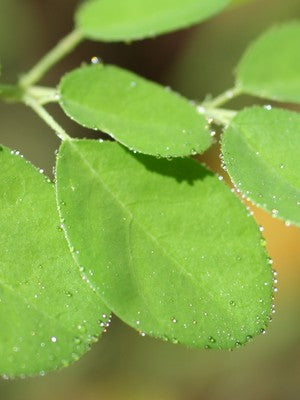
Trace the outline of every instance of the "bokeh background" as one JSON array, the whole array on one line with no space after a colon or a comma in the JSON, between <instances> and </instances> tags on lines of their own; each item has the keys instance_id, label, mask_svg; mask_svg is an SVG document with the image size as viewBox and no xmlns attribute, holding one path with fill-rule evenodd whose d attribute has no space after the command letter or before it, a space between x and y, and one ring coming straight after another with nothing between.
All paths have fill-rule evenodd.
<instances>
[{"instance_id":1,"label":"bokeh background","mask_svg":"<svg viewBox=\"0 0 300 400\"><path fill-rule=\"evenodd\" d=\"M79 361L68 368L43 377L11 381L0 380L0 400L103 400L249 400L265 400L298 399L300 390L300 321L299 317L300 299L300 229L290 226L272 218L262 211L252 207L259 224L263 226L268 249L279 275L279 290L275 300L276 311L268 332L242 348L230 352L189 349L142 337L115 317L108 333ZM170 86L191 99L201 100L208 94L216 95L232 86L234 68L247 44L268 27L279 22L300 17L300 0L240 0L220 15L194 28L128 45L85 42L70 56L54 68L41 83L54 87L62 74L95 56L100 58L106 63L113 63L137 72L144 76ZM2 66L2 81L13 82L61 38L72 29L72 17L77 0L0 0L0 62ZM21 151L26 157L52 177L55 151L59 145L59 141L47 126L22 105L8 105L0 103L0 143ZM55 104L48 108L73 137L97 137L96 133L82 128L66 118ZM210 151L201 158L214 170L224 174L219 165L219 150L217 142ZM243 96L230 105L237 109L253 102L261 104L260 100ZM298 109L294 106L283 105L288 108Z\"/></svg>"}]
</instances>

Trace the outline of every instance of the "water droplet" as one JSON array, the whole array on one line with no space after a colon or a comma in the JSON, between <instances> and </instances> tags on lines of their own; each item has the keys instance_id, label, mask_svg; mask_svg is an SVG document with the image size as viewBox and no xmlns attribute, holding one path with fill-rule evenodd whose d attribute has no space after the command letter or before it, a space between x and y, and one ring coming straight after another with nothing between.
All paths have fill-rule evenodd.
<instances>
[{"instance_id":1,"label":"water droplet","mask_svg":"<svg viewBox=\"0 0 300 400\"><path fill-rule=\"evenodd\" d=\"M51 342L54 343L58 342L57 341L57 338L54 336L51 337Z\"/></svg>"},{"instance_id":2,"label":"water droplet","mask_svg":"<svg viewBox=\"0 0 300 400\"><path fill-rule=\"evenodd\" d=\"M91 58L91 64L96 65L100 63L101 63L101 59L99 59L99 58L95 56Z\"/></svg>"},{"instance_id":3,"label":"water droplet","mask_svg":"<svg viewBox=\"0 0 300 400\"><path fill-rule=\"evenodd\" d=\"M235 306L237 304L232 300L228 303L232 306Z\"/></svg>"},{"instance_id":4,"label":"water droplet","mask_svg":"<svg viewBox=\"0 0 300 400\"><path fill-rule=\"evenodd\" d=\"M215 343L216 342L216 338L215 340L211 335L209 338L209 340L211 343Z\"/></svg>"},{"instance_id":5,"label":"water droplet","mask_svg":"<svg viewBox=\"0 0 300 400\"><path fill-rule=\"evenodd\" d=\"M269 103L268 105L264 105L264 108L269 111L272 110L272 107Z\"/></svg>"},{"instance_id":6,"label":"water droplet","mask_svg":"<svg viewBox=\"0 0 300 400\"><path fill-rule=\"evenodd\" d=\"M177 319L176 318L172 318L171 322L172 320L172 323L177 323Z\"/></svg>"}]
</instances>

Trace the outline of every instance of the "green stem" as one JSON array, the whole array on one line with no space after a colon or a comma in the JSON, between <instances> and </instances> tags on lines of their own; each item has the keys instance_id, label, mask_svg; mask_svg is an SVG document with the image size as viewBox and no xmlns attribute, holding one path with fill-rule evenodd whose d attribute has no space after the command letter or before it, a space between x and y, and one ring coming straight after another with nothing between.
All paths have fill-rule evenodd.
<instances>
[{"instance_id":1,"label":"green stem","mask_svg":"<svg viewBox=\"0 0 300 400\"><path fill-rule=\"evenodd\" d=\"M28 94L36 99L40 105L44 105L53 102L58 102L59 98L59 96L56 89L52 88L37 86L32 86L27 89L27 94Z\"/></svg>"},{"instance_id":2,"label":"green stem","mask_svg":"<svg viewBox=\"0 0 300 400\"><path fill-rule=\"evenodd\" d=\"M34 98L28 95L24 97L24 101L26 105L32 108L40 118L44 120L48 126L49 126L53 129L55 133L62 141L67 140L71 140L71 138L66 132L54 119L40 103Z\"/></svg>"},{"instance_id":3,"label":"green stem","mask_svg":"<svg viewBox=\"0 0 300 400\"><path fill-rule=\"evenodd\" d=\"M49 69L75 48L83 39L82 34L75 30L64 38L48 53L27 73L21 77L19 83L21 87L26 88L33 85L41 79Z\"/></svg>"},{"instance_id":4,"label":"green stem","mask_svg":"<svg viewBox=\"0 0 300 400\"><path fill-rule=\"evenodd\" d=\"M17 102L22 101L23 94L23 90L17 86L13 85L5 84L1 84L0 87L0 99L1 99L7 102Z\"/></svg>"},{"instance_id":5,"label":"green stem","mask_svg":"<svg viewBox=\"0 0 300 400\"><path fill-rule=\"evenodd\" d=\"M205 101L203 102L203 106L206 108L210 108L210 109L219 107L225 103L241 94L242 92L241 88L237 87L235 87L233 88L228 90L221 94L215 98L209 101Z\"/></svg>"},{"instance_id":6,"label":"green stem","mask_svg":"<svg viewBox=\"0 0 300 400\"><path fill-rule=\"evenodd\" d=\"M237 115L237 111L224 109L212 108L206 108L205 106L201 105L197 107L198 112L202 114L209 120L213 120L216 124L221 125L228 126L233 118Z\"/></svg>"}]
</instances>

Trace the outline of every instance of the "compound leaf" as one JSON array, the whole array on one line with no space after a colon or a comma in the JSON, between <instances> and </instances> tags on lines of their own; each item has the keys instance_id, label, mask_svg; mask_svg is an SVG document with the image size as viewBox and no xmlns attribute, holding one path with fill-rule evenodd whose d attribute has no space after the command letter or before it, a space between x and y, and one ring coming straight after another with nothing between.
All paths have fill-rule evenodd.
<instances>
[{"instance_id":1,"label":"compound leaf","mask_svg":"<svg viewBox=\"0 0 300 400\"><path fill-rule=\"evenodd\" d=\"M260 37L248 48L237 69L237 85L245 92L260 97L267 98L279 101L300 103L300 22L291 22L273 28Z\"/></svg>"},{"instance_id":2,"label":"compound leaf","mask_svg":"<svg viewBox=\"0 0 300 400\"><path fill-rule=\"evenodd\" d=\"M69 364L78 358L89 349L90 344L96 340L102 330L98 321L103 319L102 314L109 314L99 297L82 279L73 259L61 228L57 210L53 185L29 163L19 156L17 152L12 152L4 147L0 148L1 177L0 196L1 200L0 217L1 222L0 239L0 355L0 372L8 377L41 374Z\"/></svg>"},{"instance_id":3,"label":"compound leaf","mask_svg":"<svg viewBox=\"0 0 300 400\"><path fill-rule=\"evenodd\" d=\"M245 195L256 204L276 216L295 224L300 225L300 115L294 112L278 109L269 110L258 107L254 107L240 111L225 132L222 142L222 150L227 170L234 183L241 191Z\"/></svg>"},{"instance_id":4,"label":"compound leaf","mask_svg":"<svg viewBox=\"0 0 300 400\"><path fill-rule=\"evenodd\" d=\"M65 141L59 151L57 165L57 198L61 216L65 221L66 235L70 244L80 251L75 256L79 264L84 266L91 285L115 313L128 324L144 334L197 347L230 348L244 343L263 329L268 321L272 300L272 273L257 225L241 203L224 183L195 161L190 159L176 159L172 161L141 155L135 155L116 143L85 140Z\"/></svg>"},{"instance_id":5,"label":"compound leaf","mask_svg":"<svg viewBox=\"0 0 300 400\"><path fill-rule=\"evenodd\" d=\"M68 73L62 80L59 87L62 108L68 115L82 125L90 128L102 130L132 150L143 153L164 157L186 156L195 153L201 153L211 145L212 141L205 118L197 112L195 107L179 95L152 82L146 80L128 71L112 66L100 66L83 67Z\"/></svg>"},{"instance_id":6,"label":"compound leaf","mask_svg":"<svg viewBox=\"0 0 300 400\"><path fill-rule=\"evenodd\" d=\"M104 41L129 41L147 38L187 27L200 22L208 18L221 11L229 2L228 0L144 0L95 0L85 2L78 10L76 14L76 24L78 28L87 38Z\"/></svg>"}]
</instances>

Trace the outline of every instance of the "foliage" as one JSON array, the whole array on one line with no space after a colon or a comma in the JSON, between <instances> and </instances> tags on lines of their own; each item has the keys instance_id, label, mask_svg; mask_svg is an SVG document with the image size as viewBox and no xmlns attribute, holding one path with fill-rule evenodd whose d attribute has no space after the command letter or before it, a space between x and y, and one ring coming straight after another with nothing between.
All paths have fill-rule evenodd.
<instances>
[{"instance_id":1,"label":"foliage","mask_svg":"<svg viewBox=\"0 0 300 400\"><path fill-rule=\"evenodd\" d=\"M191 0L187 1L161 0L142 1L91 0L78 7L75 18L75 30L67 36L14 85L0 84L0 99L10 102L22 102L33 109L55 132L62 141L57 157L55 186L17 153L2 146L0 152L2 185L0 190L1 204L0 318L2 329L0 335L0 372L8 376L33 375L61 367L80 357L109 325L111 311L143 335L147 334L167 341L203 348L231 349L242 345L266 329L271 314L275 280L261 233L251 214L232 190L217 176L188 156L202 153L212 145L215 125L225 128L222 137L223 164L240 194L290 224L300 225L299 137L300 125L299 114L270 106L247 108L239 111L220 108L224 103L243 93L280 101L299 102L300 60L297 48L300 38L299 22L286 23L270 30L249 47L236 70L236 86L214 99L208 98L201 103L192 102L164 87L117 67L104 64L94 57L90 66L83 66L66 74L55 89L35 85L48 70L86 38L104 41L133 41L176 30L199 22L221 11L230 1L224 0ZM107 133L115 142L72 139L44 108L50 102L58 103L66 114L81 125Z\"/></svg>"}]
</instances>

